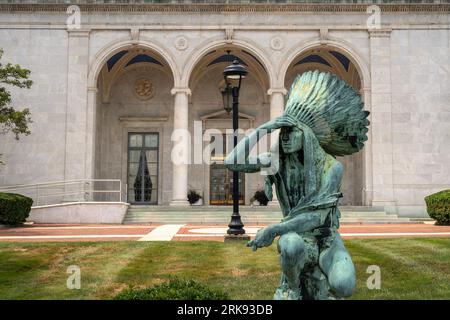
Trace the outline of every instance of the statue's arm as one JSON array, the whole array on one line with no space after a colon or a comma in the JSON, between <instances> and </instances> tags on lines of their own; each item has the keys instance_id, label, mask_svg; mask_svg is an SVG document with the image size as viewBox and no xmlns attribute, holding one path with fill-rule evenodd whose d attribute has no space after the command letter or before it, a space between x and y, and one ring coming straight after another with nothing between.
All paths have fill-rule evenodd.
<instances>
[{"instance_id":1,"label":"statue's arm","mask_svg":"<svg viewBox=\"0 0 450 320\"><path fill-rule=\"evenodd\" d=\"M241 171L249 173L258 172L263 168L271 166L270 153L264 153L257 156L251 156L250 152L253 148L264 135L268 132L265 128L261 126L242 139L233 150L229 153L224 162L225 166L229 169L235 171Z\"/></svg>"},{"instance_id":2,"label":"statue's arm","mask_svg":"<svg viewBox=\"0 0 450 320\"><path fill-rule=\"evenodd\" d=\"M324 219L323 214L329 211L325 210L316 210L312 207L311 211L303 212L296 215L291 219L268 227L271 228L275 236L280 236L286 233L292 232L296 232L300 233L312 230L321 226ZM329 197L336 197L336 202L339 191L343 174L343 167L341 163L334 159L330 159L330 168L323 177L321 183L321 187L316 195L316 203L329 201Z\"/></svg>"}]
</instances>

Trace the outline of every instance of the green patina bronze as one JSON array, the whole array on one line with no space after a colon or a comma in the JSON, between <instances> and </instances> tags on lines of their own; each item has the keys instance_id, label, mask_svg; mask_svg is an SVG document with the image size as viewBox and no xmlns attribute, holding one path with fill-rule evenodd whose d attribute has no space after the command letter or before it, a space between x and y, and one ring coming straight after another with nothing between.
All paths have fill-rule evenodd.
<instances>
[{"instance_id":1,"label":"green patina bronze","mask_svg":"<svg viewBox=\"0 0 450 320\"><path fill-rule=\"evenodd\" d=\"M333 74L316 71L311 71L298 76L291 87L283 115L262 125L241 141L225 160L226 166L232 170L250 173L262 171L265 175L265 193L272 200L272 184L275 186L283 217L280 223L272 225L258 231L254 240L246 244L254 250L271 245L278 236L278 247L282 272L279 286L274 295L274 299L336 299L348 297L353 293L356 283L354 266L350 256L345 247L338 231L340 214L337 204L341 196L340 187L343 174L343 165L334 157L352 154L362 149L367 136L369 122L367 118L369 112L363 110L363 104L360 97L350 86ZM281 128L278 143L267 153L252 157L249 152L265 134L272 132Z\"/></svg>"}]
</instances>

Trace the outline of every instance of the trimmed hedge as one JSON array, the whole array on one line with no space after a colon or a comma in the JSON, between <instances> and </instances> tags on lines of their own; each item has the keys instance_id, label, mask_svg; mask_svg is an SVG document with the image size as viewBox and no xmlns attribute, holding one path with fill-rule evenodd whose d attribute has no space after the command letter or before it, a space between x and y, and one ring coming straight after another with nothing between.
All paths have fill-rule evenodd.
<instances>
[{"instance_id":1,"label":"trimmed hedge","mask_svg":"<svg viewBox=\"0 0 450 320\"><path fill-rule=\"evenodd\" d=\"M425 197L425 201L427 206L427 211L430 217L436 220L436 225L450 225L450 189L448 190L444 190L434 194L428 195L430 196Z\"/></svg>"},{"instance_id":2,"label":"trimmed hedge","mask_svg":"<svg viewBox=\"0 0 450 320\"><path fill-rule=\"evenodd\" d=\"M114 300L225 300L229 299L228 295L221 291L209 287L193 280L182 280L175 277L167 282L143 289L139 289L131 288L125 289L115 296Z\"/></svg>"},{"instance_id":3,"label":"trimmed hedge","mask_svg":"<svg viewBox=\"0 0 450 320\"><path fill-rule=\"evenodd\" d=\"M0 224L5 224L12 225L22 223L26 221L26 219L29 215L33 201L31 198L19 194L9 193L0 193Z\"/></svg>"}]
</instances>

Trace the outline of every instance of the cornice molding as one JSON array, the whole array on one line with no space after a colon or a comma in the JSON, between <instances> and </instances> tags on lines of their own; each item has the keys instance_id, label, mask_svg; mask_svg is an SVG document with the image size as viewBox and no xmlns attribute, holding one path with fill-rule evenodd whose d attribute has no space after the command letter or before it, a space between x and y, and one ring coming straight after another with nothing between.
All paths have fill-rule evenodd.
<instances>
[{"instance_id":1,"label":"cornice molding","mask_svg":"<svg viewBox=\"0 0 450 320\"><path fill-rule=\"evenodd\" d=\"M369 34L370 38L389 38L391 34L392 30L393 29L388 29L384 28L386 29L369 29Z\"/></svg>"},{"instance_id":2,"label":"cornice molding","mask_svg":"<svg viewBox=\"0 0 450 320\"><path fill-rule=\"evenodd\" d=\"M169 4L78 4L82 12L135 12L133 13L146 12L179 13L198 13L248 12L265 13L282 12L359 12L366 13L367 7L371 4L333 4L329 3L325 4L312 3L294 4L222 4L178 4L173 3ZM435 4L423 3L418 4L377 4L383 12L437 12L450 13L450 3ZM68 4L8 4L0 3L0 11L9 12L66 12Z\"/></svg>"}]
</instances>

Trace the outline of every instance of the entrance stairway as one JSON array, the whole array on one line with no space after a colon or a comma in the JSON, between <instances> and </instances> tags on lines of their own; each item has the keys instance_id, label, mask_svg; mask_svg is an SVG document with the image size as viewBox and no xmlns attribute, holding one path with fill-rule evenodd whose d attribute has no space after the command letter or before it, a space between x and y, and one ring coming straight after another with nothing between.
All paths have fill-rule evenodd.
<instances>
[{"instance_id":1,"label":"entrance stairway","mask_svg":"<svg viewBox=\"0 0 450 320\"><path fill-rule=\"evenodd\" d=\"M232 211L232 206L194 206L184 207L162 206L147 206L131 205L128 210L123 223L128 224L228 224ZM412 221L408 218L399 217L396 215L386 213L382 207L346 206L340 206L341 214L340 224L383 224L406 223L421 223L416 221ZM276 223L280 221L281 217L280 209L276 207L268 207L260 206L256 207L246 206L240 206L240 212L244 225L266 225Z\"/></svg>"}]
</instances>

